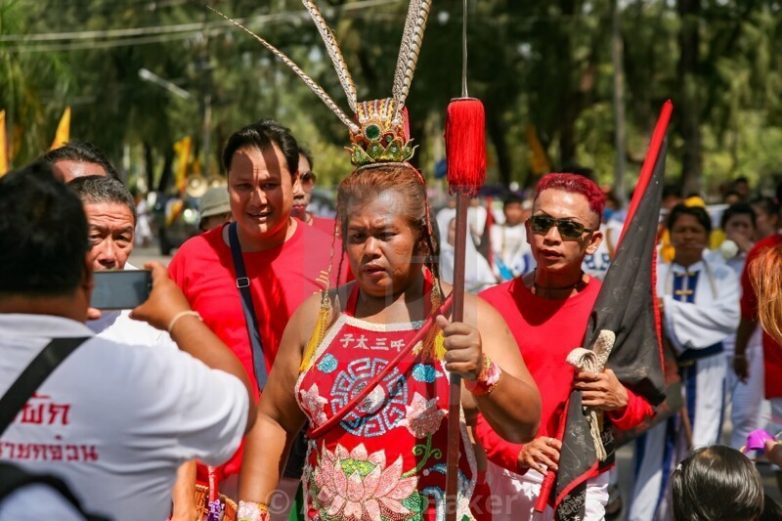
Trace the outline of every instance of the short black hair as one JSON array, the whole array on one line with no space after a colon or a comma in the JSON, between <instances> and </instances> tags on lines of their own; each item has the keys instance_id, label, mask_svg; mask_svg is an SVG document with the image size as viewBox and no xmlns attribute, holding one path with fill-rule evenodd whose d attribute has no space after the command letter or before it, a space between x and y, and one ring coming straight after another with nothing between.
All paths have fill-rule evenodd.
<instances>
[{"instance_id":1,"label":"short black hair","mask_svg":"<svg viewBox=\"0 0 782 521\"><path fill-rule=\"evenodd\" d=\"M711 521L724 520L749 521L757 519L764 510L764 490L760 476L753 463L739 451L726 446L715 445L696 450L679 465L672 475L671 483L674 517L675 521Z\"/></svg>"},{"instance_id":2,"label":"short black hair","mask_svg":"<svg viewBox=\"0 0 782 521\"><path fill-rule=\"evenodd\" d=\"M751 205L746 203L735 203L726 209L721 216L720 227L724 230L726 225L731 218L737 215L748 215L754 228L756 224L756 218L755 213Z\"/></svg>"},{"instance_id":3,"label":"short black hair","mask_svg":"<svg viewBox=\"0 0 782 521\"><path fill-rule=\"evenodd\" d=\"M255 148L263 152L268 150L275 144L279 147L285 157L289 173L293 176L297 174L300 149L289 129L270 119L264 119L244 127L230 136L223 151L223 165L228 175L230 171L231 163L234 155L238 150L248 147Z\"/></svg>"},{"instance_id":4,"label":"short black hair","mask_svg":"<svg viewBox=\"0 0 782 521\"><path fill-rule=\"evenodd\" d=\"M750 201L750 205L760 207L766 214L774 216L778 216L780 212L780 206L774 198L765 196L756 198Z\"/></svg>"},{"instance_id":5,"label":"short black hair","mask_svg":"<svg viewBox=\"0 0 782 521\"><path fill-rule=\"evenodd\" d=\"M94 175L96 176L85 176L72 180L69 185L80 197L85 204L104 203L112 203L121 204L127 206L133 216L134 224L137 218L134 198L125 185L118 180L111 177Z\"/></svg>"},{"instance_id":6,"label":"short black hair","mask_svg":"<svg viewBox=\"0 0 782 521\"><path fill-rule=\"evenodd\" d=\"M668 183L663 186L662 197L664 199L668 197L676 197L680 198L682 194L682 190L680 185L676 183Z\"/></svg>"},{"instance_id":7,"label":"short black hair","mask_svg":"<svg viewBox=\"0 0 782 521\"><path fill-rule=\"evenodd\" d=\"M516 193L510 193L504 197L503 202L503 209L507 208L510 204L518 204L523 205L525 199L520 195Z\"/></svg>"},{"instance_id":8,"label":"short black hair","mask_svg":"<svg viewBox=\"0 0 782 521\"><path fill-rule=\"evenodd\" d=\"M314 161L311 153L309 149L303 146L299 145L299 154L303 156L306 159L310 166L310 169L314 171L315 167L314 165Z\"/></svg>"},{"instance_id":9,"label":"short black hair","mask_svg":"<svg viewBox=\"0 0 782 521\"><path fill-rule=\"evenodd\" d=\"M97 147L89 142L75 141L69 141L66 145L48 152L41 157L40 160L53 166L56 162L66 160L96 164L101 166L106 172L108 176L118 180L120 179L119 173L103 152Z\"/></svg>"},{"instance_id":10,"label":"short black hair","mask_svg":"<svg viewBox=\"0 0 782 521\"><path fill-rule=\"evenodd\" d=\"M81 201L74 191L56 178L50 165L39 161L8 174L0 180L0 294L34 296L60 296L72 294L82 281L86 270L85 261L89 248L87 221Z\"/></svg>"},{"instance_id":11,"label":"short black hair","mask_svg":"<svg viewBox=\"0 0 782 521\"><path fill-rule=\"evenodd\" d=\"M707 234L710 234L712 230L711 218L704 208L699 206L688 206L680 203L673 207L670 212L667 219L666 226L670 232L678 219L683 215L689 215L694 217L705 229Z\"/></svg>"}]
</instances>

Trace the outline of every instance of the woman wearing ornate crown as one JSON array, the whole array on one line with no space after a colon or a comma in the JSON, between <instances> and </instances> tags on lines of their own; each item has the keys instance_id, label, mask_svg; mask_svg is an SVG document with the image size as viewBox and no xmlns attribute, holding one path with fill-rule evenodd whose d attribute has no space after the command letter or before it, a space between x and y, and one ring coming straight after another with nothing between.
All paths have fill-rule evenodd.
<instances>
[{"instance_id":1,"label":"woman wearing ornate crown","mask_svg":"<svg viewBox=\"0 0 782 521\"><path fill-rule=\"evenodd\" d=\"M437 276L437 244L433 236L423 176L408 163L414 151L405 129L404 109L432 0L410 1L391 97L361 103L335 39L313 0L302 0L323 39L355 118L349 118L317 84L277 48L231 19L288 65L348 128L352 140L351 161L357 168L340 183L337 198L337 223L355 281L304 301L288 322L260 405L257 426L248 437L240 480L239 521L269 519L269 506L291 443L300 429L308 423L308 451L303 478L305 518L315 520L445 519L445 499L449 373L461 375L461 446L458 468L457 519L474 519L469 504L477 479L475 459L465 428L480 412L502 437L518 442L529 440L536 431L540 413L540 396L524 364L515 341L498 312L478 299L466 297L464 323L449 320L449 287L442 287Z\"/></svg>"},{"instance_id":2,"label":"woman wearing ornate crown","mask_svg":"<svg viewBox=\"0 0 782 521\"><path fill-rule=\"evenodd\" d=\"M400 360L395 360L424 320L442 310L440 292L449 293L450 287L441 288L436 276L436 244L431 235L423 178L408 163L385 163L357 169L339 185L336 214L355 281L325 295L312 297L297 310L288 324L259 411L259 425L249 437L240 484L240 519L264 519L289 445L305 422L309 421L311 441L303 480L306 519L440 519L444 514L445 465L447 438L448 372L463 376L462 409L469 422L479 410L504 438L516 441L528 440L536 431L540 408L539 395L510 332L499 314L480 300L467 296L465 323L450 322L446 316L438 315L435 326ZM476 477L472 448L463 445L460 457L458 519L471 518L468 505ZM348 402L369 385L369 393L354 406ZM394 366L379 382L371 381L388 365ZM344 409L350 409L338 422L331 420Z\"/></svg>"}]
</instances>

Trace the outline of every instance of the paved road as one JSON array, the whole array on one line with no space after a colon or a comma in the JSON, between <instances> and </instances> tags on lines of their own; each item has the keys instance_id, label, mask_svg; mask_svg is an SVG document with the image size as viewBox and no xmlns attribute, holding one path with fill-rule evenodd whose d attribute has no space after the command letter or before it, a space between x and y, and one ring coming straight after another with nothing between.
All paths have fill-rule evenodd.
<instances>
[{"instance_id":1,"label":"paved road","mask_svg":"<svg viewBox=\"0 0 782 521\"><path fill-rule=\"evenodd\" d=\"M128 261L135 266L141 268L146 262L153 261L161 262L162 264L167 266L171 259L171 256L165 256L161 255L159 249L156 247L148 247L144 248L140 247L135 247L133 252Z\"/></svg>"}]
</instances>

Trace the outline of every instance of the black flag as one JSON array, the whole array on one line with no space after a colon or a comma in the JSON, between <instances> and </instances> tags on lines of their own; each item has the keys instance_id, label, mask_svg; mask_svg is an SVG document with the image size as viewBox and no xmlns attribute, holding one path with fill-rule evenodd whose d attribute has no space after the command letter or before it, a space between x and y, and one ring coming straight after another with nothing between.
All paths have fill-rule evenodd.
<instances>
[{"instance_id":1,"label":"black flag","mask_svg":"<svg viewBox=\"0 0 782 521\"><path fill-rule=\"evenodd\" d=\"M672 110L672 103L668 100L663 107L652 137L627 216L615 257L607 273L590 317L585 336L584 347L591 348L601 329L615 332L616 339L606 366L614 371L619 380L634 393L643 397L653 405L659 404L665 397L659 314L657 307L655 276L657 233L663 183L666 149L665 134ZM573 390L569 397L566 420L561 433L562 447L553 499L558 520L576 520L583 519L585 484L599 464L587 419L582 407L581 392ZM541 490L538 507L549 500L555 474L549 474ZM614 450L609 428L602 437L609 455Z\"/></svg>"}]
</instances>

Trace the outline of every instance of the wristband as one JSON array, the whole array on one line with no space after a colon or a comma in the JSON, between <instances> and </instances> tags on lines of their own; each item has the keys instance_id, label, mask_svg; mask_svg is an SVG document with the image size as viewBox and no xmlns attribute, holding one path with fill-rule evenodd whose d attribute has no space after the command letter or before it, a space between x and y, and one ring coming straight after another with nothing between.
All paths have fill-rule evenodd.
<instances>
[{"instance_id":1,"label":"wristband","mask_svg":"<svg viewBox=\"0 0 782 521\"><path fill-rule=\"evenodd\" d=\"M237 521L267 521L271 520L269 512L268 505L264 503L245 501L239 501L237 515Z\"/></svg>"},{"instance_id":2,"label":"wristband","mask_svg":"<svg viewBox=\"0 0 782 521\"><path fill-rule=\"evenodd\" d=\"M174 315L174 316L169 323L168 330L169 334L171 334L174 327L177 321L183 317L188 316L193 316L197 318L201 321L204 321L200 315L197 311L189 310L185 310L178 313Z\"/></svg>"},{"instance_id":3,"label":"wristband","mask_svg":"<svg viewBox=\"0 0 782 521\"><path fill-rule=\"evenodd\" d=\"M480 396L489 394L494 390L498 383L502 374L501 368L495 363L484 353L483 356L483 362L481 371L476 379L472 381L465 379L465 388L475 396Z\"/></svg>"}]
</instances>

